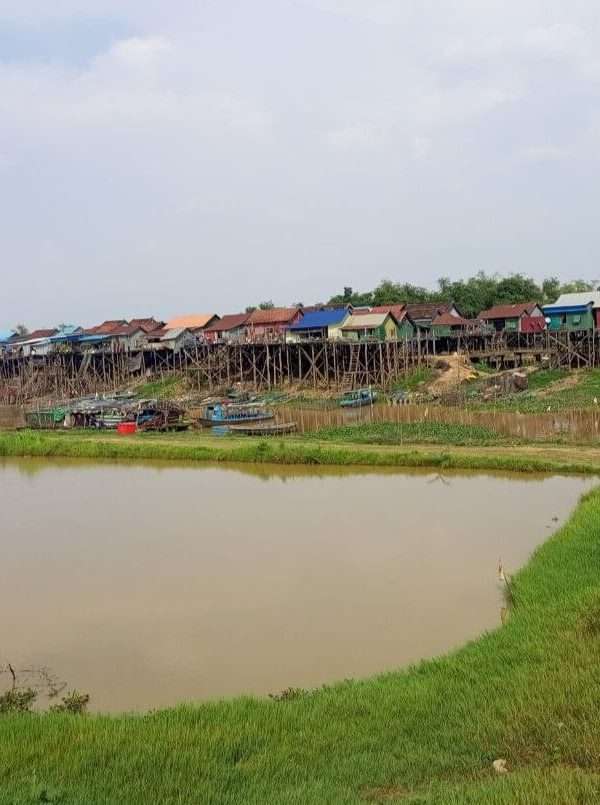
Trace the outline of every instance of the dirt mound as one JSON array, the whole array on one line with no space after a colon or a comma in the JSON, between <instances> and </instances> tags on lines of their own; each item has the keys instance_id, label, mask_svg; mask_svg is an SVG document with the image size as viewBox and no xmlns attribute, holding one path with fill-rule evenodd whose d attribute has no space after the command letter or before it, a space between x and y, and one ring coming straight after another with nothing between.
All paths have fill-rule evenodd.
<instances>
[{"instance_id":1,"label":"dirt mound","mask_svg":"<svg viewBox=\"0 0 600 805\"><path fill-rule=\"evenodd\" d=\"M473 380L477 378L478 374L466 356L455 353L434 361L433 366L439 373L435 379L431 382L428 389L431 394L436 395L440 395L452 388L460 385L465 382Z\"/></svg>"}]
</instances>

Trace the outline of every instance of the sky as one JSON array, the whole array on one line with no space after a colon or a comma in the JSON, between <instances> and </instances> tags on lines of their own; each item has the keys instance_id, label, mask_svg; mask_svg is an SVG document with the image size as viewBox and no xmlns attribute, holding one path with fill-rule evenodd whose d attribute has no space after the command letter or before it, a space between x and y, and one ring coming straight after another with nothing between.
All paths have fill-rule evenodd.
<instances>
[{"instance_id":1,"label":"sky","mask_svg":"<svg viewBox=\"0 0 600 805\"><path fill-rule=\"evenodd\" d=\"M0 0L0 326L53 326L60 322L88 325L110 318L216 311L222 315L271 298L277 304L323 302L346 286L366 291L384 278L434 287L439 276L466 277L478 271L600 279L600 6L591 0L252 0Z\"/></svg>"}]
</instances>

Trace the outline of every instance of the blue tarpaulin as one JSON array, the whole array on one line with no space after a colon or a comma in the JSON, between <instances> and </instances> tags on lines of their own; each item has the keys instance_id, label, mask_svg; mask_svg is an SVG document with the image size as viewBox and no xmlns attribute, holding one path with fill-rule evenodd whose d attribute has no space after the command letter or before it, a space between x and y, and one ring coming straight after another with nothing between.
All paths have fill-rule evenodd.
<instances>
[{"instance_id":1,"label":"blue tarpaulin","mask_svg":"<svg viewBox=\"0 0 600 805\"><path fill-rule=\"evenodd\" d=\"M320 329L342 323L348 314L347 308L338 308L327 310L306 312L301 320L290 327L290 331L300 331L316 329Z\"/></svg>"}]
</instances>

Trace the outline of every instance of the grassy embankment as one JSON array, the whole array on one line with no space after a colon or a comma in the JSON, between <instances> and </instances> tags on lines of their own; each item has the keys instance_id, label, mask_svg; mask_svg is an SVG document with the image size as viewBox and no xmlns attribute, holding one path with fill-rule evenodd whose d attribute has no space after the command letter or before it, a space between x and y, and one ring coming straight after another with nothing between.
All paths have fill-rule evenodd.
<instances>
[{"instance_id":1,"label":"grassy embankment","mask_svg":"<svg viewBox=\"0 0 600 805\"><path fill-rule=\"evenodd\" d=\"M402 802L408 805L588 803L600 797L600 490L586 496L569 522L539 550L513 581L513 610L507 624L451 655L367 680L342 683L314 692L301 692L278 701L246 698L120 717L25 714L0 716L0 803L60 802L66 805L212 803L223 805L310 805ZM494 759L505 758L509 771L499 776L492 768Z\"/></svg>"},{"instance_id":2,"label":"grassy embankment","mask_svg":"<svg viewBox=\"0 0 600 805\"><path fill-rule=\"evenodd\" d=\"M600 397L600 370L596 369L575 371L570 372L565 370L553 369L549 370L538 370L529 374L529 387L527 391L484 403L475 396L471 397L470 404L485 410L492 408L499 411L519 411L523 413L542 413L548 411L589 410L597 407Z\"/></svg>"},{"instance_id":3,"label":"grassy embankment","mask_svg":"<svg viewBox=\"0 0 600 805\"><path fill-rule=\"evenodd\" d=\"M141 460L146 459L180 461L260 463L335 466L426 467L449 469L530 472L568 472L600 474L600 447L577 447L565 445L516 444L499 436L493 442L486 428L432 423L406 426L415 442L419 441L417 430L421 430L421 444L383 439L380 434L386 427L379 425L356 427L357 433L341 435L334 429L317 434L283 439L260 439L252 437L217 437L195 433L179 434L141 434L125 437L103 432L36 432L0 433L0 457L57 457L125 460ZM364 431L370 432L379 433L379 444L365 439ZM459 436L451 443L452 434Z\"/></svg>"}]
</instances>

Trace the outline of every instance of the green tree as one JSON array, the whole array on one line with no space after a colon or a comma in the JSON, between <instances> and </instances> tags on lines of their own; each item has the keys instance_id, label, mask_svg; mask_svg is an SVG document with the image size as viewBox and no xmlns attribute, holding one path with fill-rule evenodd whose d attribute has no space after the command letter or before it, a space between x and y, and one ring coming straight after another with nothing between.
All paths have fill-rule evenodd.
<instances>
[{"instance_id":1,"label":"green tree","mask_svg":"<svg viewBox=\"0 0 600 805\"><path fill-rule=\"evenodd\" d=\"M497 297L496 293L498 278L481 271L466 280L459 280L453 281L446 277L442 277L438 282L440 301L453 302L464 316L471 318L475 317L479 312L492 306L495 302Z\"/></svg>"},{"instance_id":2,"label":"green tree","mask_svg":"<svg viewBox=\"0 0 600 805\"><path fill-rule=\"evenodd\" d=\"M542 295L543 297L542 301L546 303L552 303L556 301L561 292L561 285L560 280L556 277L550 277L543 280L542 285Z\"/></svg>"},{"instance_id":3,"label":"green tree","mask_svg":"<svg viewBox=\"0 0 600 805\"><path fill-rule=\"evenodd\" d=\"M542 289L538 286L534 280L519 273L516 273L502 279L498 282L496 289L496 295L497 303L512 303L541 300L543 295Z\"/></svg>"},{"instance_id":4,"label":"green tree","mask_svg":"<svg viewBox=\"0 0 600 805\"><path fill-rule=\"evenodd\" d=\"M570 282L566 283L560 287L560 293L571 293L586 292L594 290L594 284L581 279L577 279Z\"/></svg>"}]
</instances>

